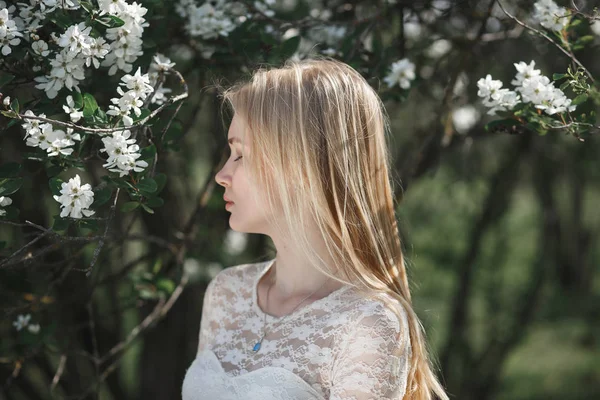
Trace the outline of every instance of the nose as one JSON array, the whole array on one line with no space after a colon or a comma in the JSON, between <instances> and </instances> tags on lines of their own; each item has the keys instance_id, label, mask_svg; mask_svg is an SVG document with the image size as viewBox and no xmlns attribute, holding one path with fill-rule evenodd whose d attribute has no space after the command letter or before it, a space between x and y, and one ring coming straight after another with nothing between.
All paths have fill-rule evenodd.
<instances>
[{"instance_id":1,"label":"nose","mask_svg":"<svg viewBox=\"0 0 600 400\"><path fill-rule=\"evenodd\" d=\"M216 183L224 187L226 187L230 186L231 178L230 174L228 173L226 169L227 163L216 173L215 178Z\"/></svg>"}]
</instances>

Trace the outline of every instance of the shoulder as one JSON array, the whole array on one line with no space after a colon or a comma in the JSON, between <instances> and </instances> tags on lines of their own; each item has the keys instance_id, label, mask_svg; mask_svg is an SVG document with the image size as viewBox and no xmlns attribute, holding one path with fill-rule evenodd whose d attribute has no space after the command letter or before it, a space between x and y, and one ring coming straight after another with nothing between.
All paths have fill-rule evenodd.
<instances>
[{"instance_id":1,"label":"shoulder","mask_svg":"<svg viewBox=\"0 0 600 400\"><path fill-rule=\"evenodd\" d=\"M383 339L391 344L395 342L397 345L409 340L409 329L407 312L401 302L391 296L383 294L376 294L368 295L353 289L353 301L347 301L338 316L338 321L343 327L338 344L343 347L354 338L378 338Z\"/></svg>"},{"instance_id":2,"label":"shoulder","mask_svg":"<svg viewBox=\"0 0 600 400\"><path fill-rule=\"evenodd\" d=\"M207 288L207 292L215 293L230 294L240 293L242 291L252 289L252 284L257 277L269 261L265 262L247 263L228 267L220 271L209 283Z\"/></svg>"}]
</instances>

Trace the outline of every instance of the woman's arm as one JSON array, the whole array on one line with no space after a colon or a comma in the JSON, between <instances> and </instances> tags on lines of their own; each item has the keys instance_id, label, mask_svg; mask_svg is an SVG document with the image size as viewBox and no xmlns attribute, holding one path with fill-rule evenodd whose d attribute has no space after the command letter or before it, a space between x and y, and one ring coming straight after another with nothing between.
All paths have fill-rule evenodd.
<instances>
[{"instance_id":1,"label":"woman's arm","mask_svg":"<svg viewBox=\"0 0 600 400\"><path fill-rule=\"evenodd\" d=\"M404 323L401 324L396 315L382 306L363 316L352 327L335 359L333 367L332 386L330 390L330 400L403 399L406 389L411 349L408 328Z\"/></svg>"}]
</instances>

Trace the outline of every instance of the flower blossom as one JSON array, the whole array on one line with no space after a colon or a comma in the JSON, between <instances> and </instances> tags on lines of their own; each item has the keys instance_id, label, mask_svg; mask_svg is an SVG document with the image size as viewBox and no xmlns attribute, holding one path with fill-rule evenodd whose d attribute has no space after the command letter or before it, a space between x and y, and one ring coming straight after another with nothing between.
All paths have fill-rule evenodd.
<instances>
[{"instance_id":1,"label":"flower blossom","mask_svg":"<svg viewBox=\"0 0 600 400\"><path fill-rule=\"evenodd\" d=\"M62 106L64 111L68 114L69 114L70 120L75 123L79 121L83 116L83 111L75 106L75 104L72 96L68 95L66 99L67 103L68 104Z\"/></svg>"},{"instance_id":2,"label":"flower blossom","mask_svg":"<svg viewBox=\"0 0 600 400\"><path fill-rule=\"evenodd\" d=\"M535 107L542 110L549 115L573 111L576 109L576 105L571 105L571 99L568 99L562 90L554 86L554 82L550 81L548 77L541 75L541 71L533 68L535 64L532 60L529 66L523 62L514 64L518 72L515 78L512 82L516 86L516 91L520 93L523 101L533 103Z\"/></svg>"},{"instance_id":3,"label":"flower blossom","mask_svg":"<svg viewBox=\"0 0 600 400\"><path fill-rule=\"evenodd\" d=\"M538 20L543 27L555 31L562 31L567 25L569 23L570 17L569 13L566 8L560 7L552 0L539 0L534 5L534 19Z\"/></svg>"},{"instance_id":4,"label":"flower blossom","mask_svg":"<svg viewBox=\"0 0 600 400\"><path fill-rule=\"evenodd\" d=\"M28 325L31 318L31 314L21 315L22 314L18 315L17 320L13 322L13 326L19 331Z\"/></svg>"},{"instance_id":5,"label":"flower blossom","mask_svg":"<svg viewBox=\"0 0 600 400\"><path fill-rule=\"evenodd\" d=\"M120 85L117 90L121 97L111 99L112 105L110 105L107 114L112 116L121 117L125 126L130 126L134 123L130 113L133 112L138 118L141 114L141 108L145 99L152 93L154 89L150 82L150 78L148 74L141 74L141 70L139 67L134 75L127 74L122 77ZM128 89L126 92L123 88Z\"/></svg>"},{"instance_id":6,"label":"flower blossom","mask_svg":"<svg viewBox=\"0 0 600 400\"><path fill-rule=\"evenodd\" d=\"M135 139L130 138L131 134L130 130L114 131L111 136L104 137L102 140L105 147L99 151L107 153L109 157L103 166L112 172L118 172L120 177L127 175L132 170L136 172L142 172L148 165L147 161L137 160L141 155L139 152L139 147L136 143Z\"/></svg>"},{"instance_id":7,"label":"flower blossom","mask_svg":"<svg viewBox=\"0 0 600 400\"><path fill-rule=\"evenodd\" d=\"M0 207L5 207L13 203L11 198L4 196L0 196ZM0 216L2 216L6 215L6 211L1 208L0 209Z\"/></svg>"},{"instance_id":8,"label":"flower blossom","mask_svg":"<svg viewBox=\"0 0 600 400\"><path fill-rule=\"evenodd\" d=\"M15 46L19 44L23 35L19 31L15 21L10 13L8 8L2 8L0 11L0 50L3 56L9 55L12 51L11 46Z\"/></svg>"},{"instance_id":9,"label":"flower blossom","mask_svg":"<svg viewBox=\"0 0 600 400\"><path fill-rule=\"evenodd\" d=\"M160 78L160 74L163 74L176 65L168 58L158 52L153 58L153 60L150 65L148 74L149 78L149 82L152 87L156 87L155 92L151 96L151 103L153 104L162 105L167 99L167 95L172 92L172 89L164 87L162 82L157 88L156 86Z\"/></svg>"},{"instance_id":10,"label":"flower blossom","mask_svg":"<svg viewBox=\"0 0 600 400\"><path fill-rule=\"evenodd\" d=\"M78 174L67 182L63 182L61 186L60 196L54 195L54 199L61 204L61 210L60 217L63 218L68 216L72 218L82 218L82 216L88 217L94 214L95 212L88 209L94 200L94 195L90 184L81 185L81 181Z\"/></svg>"},{"instance_id":11,"label":"flower blossom","mask_svg":"<svg viewBox=\"0 0 600 400\"><path fill-rule=\"evenodd\" d=\"M208 2L198 6L193 2L183 0L178 8L179 14L183 17L188 19L184 27L191 37L199 36L204 39L214 39L220 36L226 36L237 27L232 17L226 13L225 6L225 2L221 1L217 2L214 6Z\"/></svg>"},{"instance_id":12,"label":"flower blossom","mask_svg":"<svg viewBox=\"0 0 600 400\"><path fill-rule=\"evenodd\" d=\"M24 118L25 122L21 125L25 130L25 135L26 145L33 147L38 147L47 152L49 156L58 156L59 154L70 155L74 150L69 147L74 145L76 140L81 140L80 134L73 134L73 129L67 128L66 132L59 129L55 131L50 123L42 123L38 120ZM31 110L27 110L25 113L26 116L35 116ZM40 114L39 117L45 117L45 114Z\"/></svg>"},{"instance_id":13,"label":"flower blossom","mask_svg":"<svg viewBox=\"0 0 600 400\"><path fill-rule=\"evenodd\" d=\"M100 65L109 67L109 75L115 75L118 69L128 73L132 70L134 61L143 54L142 47L142 36L144 29L148 24L143 17L147 12L146 8L135 2L130 5L123 0L99 0L99 6L100 10L115 16L124 21L124 25L114 28L107 29L106 34L106 39L110 40L109 51Z\"/></svg>"},{"instance_id":14,"label":"flower blossom","mask_svg":"<svg viewBox=\"0 0 600 400\"><path fill-rule=\"evenodd\" d=\"M388 87L392 87L398 84L404 89L408 89L411 85L411 81L415 79L415 65L410 61L406 58L405 58L395 62L391 65L391 70L384 80L387 83Z\"/></svg>"},{"instance_id":15,"label":"flower blossom","mask_svg":"<svg viewBox=\"0 0 600 400\"><path fill-rule=\"evenodd\" d=\"M493 115L498 111L505 111L510 110L516 106L520 100L519 95L515 92L505 88L502 88L503 84L501 80L493 80L489 73L485 78L481 78L477 83L479 89L477 95L483 99L482 101L485 106L489 107L488 114Z\"/></svg>"}]
</instances>

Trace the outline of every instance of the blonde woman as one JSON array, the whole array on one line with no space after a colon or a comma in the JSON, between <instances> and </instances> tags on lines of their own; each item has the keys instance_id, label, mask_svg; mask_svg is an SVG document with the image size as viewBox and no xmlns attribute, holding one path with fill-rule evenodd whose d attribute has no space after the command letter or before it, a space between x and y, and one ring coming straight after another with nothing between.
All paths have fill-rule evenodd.
<instances>
[{"instance_id":1,"label":"blonde woman","mask_svg":"<svg viewBox=\"0 0 600 400\"><path fill-rule=\"evenodd\" d=\"M298 400L319 399L340 400L393 399L448 399L429 363L423 329L413 310L397 226L389 174L390 158L386 143L387 121L381 100L363 77L348 65L328 58L286 63L282 68L258 69L249 81L223 91L224 102L235 112L228 134L231 155L214 179L223 186L230 227L236 231L269 235L276 248L276 257L269 261L233 266L222 271L209 283L204 299L197 356L188 369L182 387L183 400Z\"/></svg>"}]
</instances>

